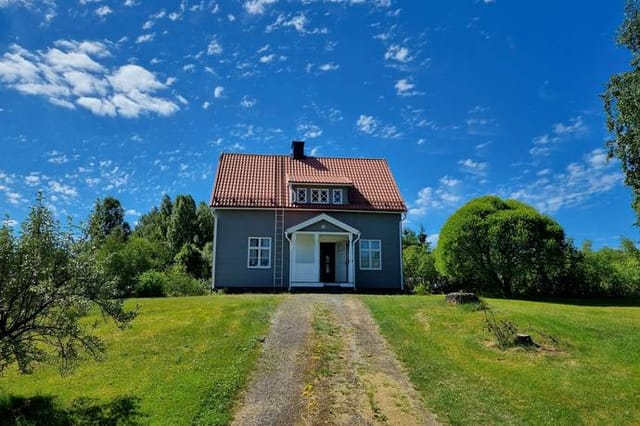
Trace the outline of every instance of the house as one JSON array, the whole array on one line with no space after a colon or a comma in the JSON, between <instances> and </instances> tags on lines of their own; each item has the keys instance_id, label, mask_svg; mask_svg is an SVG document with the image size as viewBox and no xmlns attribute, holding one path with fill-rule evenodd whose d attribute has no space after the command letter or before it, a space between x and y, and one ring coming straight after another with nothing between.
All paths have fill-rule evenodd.
<instances>
[{"instance_id":1,"label":"house","mask_svg":"<svg viewBox=\"0 0 640 426\"><path fill-rule=\"evenodd\" d=\"M220 157L210 203L215 219L212 278L212 288L252 288L289 290L299 288L336 286L361 290L402 290L401 224L406 207L386 161L382 159L316 157L304 155L304 142L293 141L291 155L262 155L223 153Z\"/></svg>"}]
</instances>

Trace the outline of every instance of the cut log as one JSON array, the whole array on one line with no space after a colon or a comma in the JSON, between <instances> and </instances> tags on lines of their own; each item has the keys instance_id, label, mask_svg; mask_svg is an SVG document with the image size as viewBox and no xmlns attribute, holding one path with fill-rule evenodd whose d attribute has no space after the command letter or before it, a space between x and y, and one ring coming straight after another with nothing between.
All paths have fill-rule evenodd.
<instances>
[{"instance_id":1,"label":"cut log","mask_svg":"<svg viewBox=\"0 0 640 426\"><path fill-rule=\"evenodd\" d=\"M517 334L516 337L515 342L517 345L528 346L534 346L535 344L532 339L530 335L524 334Z\"/></svg>"},{"instance_id":2,"label":"cut log","mask_svg":"<svg viewBox=\"0 0 640 426\"><path fill-rule=\"evenodd\" d=\"M453 304L462 304L475 303L479 303L479 299L474 293L464 292L453 292L455 293L448 293L445 297L446 302Z\"/></svg>"}]
</instances>

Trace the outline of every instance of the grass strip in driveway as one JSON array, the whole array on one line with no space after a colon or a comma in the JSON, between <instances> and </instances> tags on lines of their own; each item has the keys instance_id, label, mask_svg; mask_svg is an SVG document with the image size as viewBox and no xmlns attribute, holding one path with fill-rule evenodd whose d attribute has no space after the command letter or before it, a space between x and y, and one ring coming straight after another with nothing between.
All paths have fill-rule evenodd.
<instances>
[{"instance_id":1,"label":"grass strip in driveway","mask_svg":"<svg viewBox=\"0 0 640 426\"><path fill-rule=\"evenodd\" d=\"M618 306L582 306L570 304L490 299L486 300L499 319L507 319L548 347L544 351L519 349L500 350L491 343L492 337L484 327L484 312L446 305L443 296L362 296L380 327L382 333L408 369L411 379L429 406L442 421L457 424L632 424L640 422L640 332L640 307Z\"/></svg>"},{"instance_id":2,"label":"grass strip in driveway","mask_svg":"<svg viewBox=\"0 0 640 426\"><path fill-rule=\"evenodd\" d=\"M219 425L228 423L235 398L243 387L260 351L260 340L268 331L271 315L283 297L275 295L213 295L211 296L129 300L127 305L140 305L139 315L128 330L120 330L96 317L86 319L99 325L97 333L103 337L108 347L105 360L101 362L87 361L82 363L71 376L61 378L56 369L47 367L39 368L33 375L23 376L11 371L0 379L0 418L5 419L22 415L23 424L39 424L36 418L29 421L29 416L42 416L46 419L60 419L58 424L83 423L97 419L99 415L112 415L113 403L123 401L130 405L126 421L148 424L185 425L190 424ZM38 413L20 406L36 399L41 409ZM96 417L85 417L94 413Z\"/></svg>"}]
</instances>

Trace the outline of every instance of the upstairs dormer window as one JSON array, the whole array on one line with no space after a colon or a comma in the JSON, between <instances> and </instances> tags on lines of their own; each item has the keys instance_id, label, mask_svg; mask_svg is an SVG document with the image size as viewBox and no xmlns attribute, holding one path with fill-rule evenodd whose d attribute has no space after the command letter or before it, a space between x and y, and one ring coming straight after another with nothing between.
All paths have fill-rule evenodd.
<instances>
[{"instance_id":1,"label":"upstairs dormer window","mask_svg":"<svg viewBox=\"0 0 640 426\"><path fill-rule=\"evenodd\" d=\"M329 190L327 189L319 189L315 188L310 190L310 195L311 203L322 204L328 204L329 202Z\"/></svg>"},{"instance_id":2,"label":"upstairs dormer window","mask_svg":"<svg viewBox=\"0 0 640 426\"><path fill-rule=\"evenodd\" d=\"M341 189L333 189L333 194L332 203L335 204L343 204L343 190Z\"/></svg>"},{"instance_id":3,"label":"upstairs dormer window","mask_svg":"<svg viewBox=\"0 0 640 426\"><path fill-rule=\"evenodd\" d=\"M295 193L296 197L295 201L299 203L307 203L307 189L305 188L297 188Z\"/></svg>"}]
</instances>

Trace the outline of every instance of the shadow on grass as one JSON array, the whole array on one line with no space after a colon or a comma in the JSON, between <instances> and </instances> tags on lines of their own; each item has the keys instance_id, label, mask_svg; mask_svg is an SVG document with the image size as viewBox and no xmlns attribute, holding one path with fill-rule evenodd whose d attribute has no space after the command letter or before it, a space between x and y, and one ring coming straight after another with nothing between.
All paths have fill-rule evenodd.
<instances>
[{"instance_id":1,"label":"shadow on grass","mask_svg":"<svg viewBox=\"0 0 640 426\"><path fill-rule=\"evenodd\" d=\"M595 297L593 298L513 298L513 300L517 300L537 302L559 304L582 306L601 307L640 307L640 298L636 297L603 297L599 298Z\"/></svg>"},{"instance_id":2,"label":"shadow on grass","mask_svg":"<svg viewBox=\"0 0 640 426\"><path fill-rule=\"evenodd\" d=\"M53 426L84 425L110 426L115 425L140 425L146 416L139 410L139 398L127 396L116 398L110 402L102 403L95 399L87 398L76 399L69 407L60 407L54 396L39 396L29 397L10 396L0 399L0 425L49 425Z\"/></svg>"}]
</instances>

